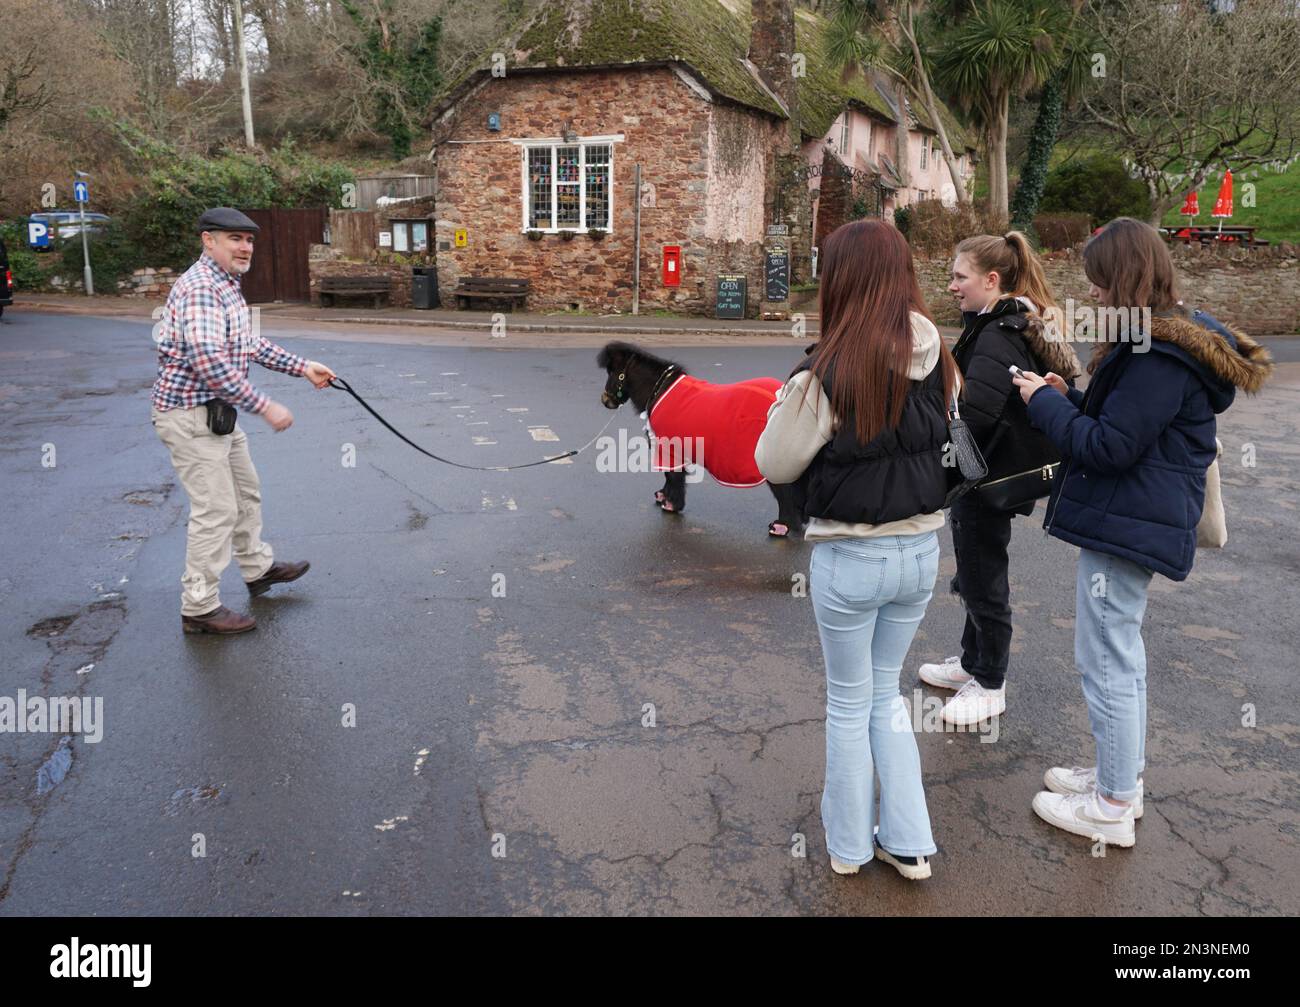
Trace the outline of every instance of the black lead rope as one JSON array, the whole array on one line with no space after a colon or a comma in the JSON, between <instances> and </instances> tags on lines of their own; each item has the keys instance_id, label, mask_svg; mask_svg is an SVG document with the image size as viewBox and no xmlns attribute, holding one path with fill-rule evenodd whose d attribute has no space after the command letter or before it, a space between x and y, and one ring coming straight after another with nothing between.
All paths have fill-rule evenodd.
<instances>
[{"instance_id":1,"label":"black lead rope","mask_svg":"<svg viewBox=\"0 0 1300 1007\"><path fill-rule=\"evenodd\" d=\"M345 391L349 394L378 421L393 434L419 452L437 461L459 468L480 471L506 471L531 467L552 463L577 455L588 447L607 429L614 416L610 420L600 432L581 448L570 450L558 455L540 460L511 466L480 466L468 465L444 458L427 450L409 439L394 427L355 391L346 380L336 376L328 382L330 387Z\"/></svg>"}]
</instances>

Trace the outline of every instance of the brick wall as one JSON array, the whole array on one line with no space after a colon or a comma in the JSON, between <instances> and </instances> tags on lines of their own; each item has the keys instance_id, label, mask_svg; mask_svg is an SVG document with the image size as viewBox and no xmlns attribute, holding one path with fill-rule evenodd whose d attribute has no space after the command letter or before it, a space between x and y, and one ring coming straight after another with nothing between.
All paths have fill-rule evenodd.
<instances>
[{"instance_id":1,"label":"brick wall","mask_svg":"<svg viewBox=\"0 0 1300 1007\"><path fill-rule=\"evenodd\" d=\"M1217 246L1173 246L1172 251L1184 301L1191 307L1200 308L1251 335L1300 334L1300 247L1286 243L1254 250ZM1088 295L1089 284L1083 272L1081 247L1047 254L1042 259L1052 292L1063 305L1066 298L1073 298L1079 306L1095 304ZM960 325L960 316L946 288L950 280L951 259L924 259L918 256L915 261L922 291L933 314L941 324Z\"/></svg>"},{"instance_id":2,"label":"brick wall","mask_svg":"<svg viewBox=\"0 0 1300 1007\"><path fill-rule=\"evenodd\" d=\"M745 272L749 281L749 314L755 317L762 286L763 191L780 125L773 119L737 107L711 103L668 68L631 68L623 70L525 75L488 79L459 103L436 130L438 194L436 234L440 290L444 303L454 303L452 291L461 276L519 276L532 281L529 309L554 310L577 305L581 310L625 313L631 310L633 276L634 164L642 164L642 181L653 187L653 205L642 205L640 308L713 313L717 272ZM508 139L561 137L567 121L578 136L623 135L625 140L613 144L612 231L597 242L583 233L567 241L553 233L531 241L522 231L521 148ZM683 256L682 285L674 288L661 283L662 246L681 245ZM448 247L457 228L468 229L468 247ZM501 113L501 133L486 130L488 113Z\"/></svg>"},{"instance_id":3,"label":"brick wall","mask_svg":"<svg viewBox=\"0 0 1300 1007\"><path fill-rule=\"evenodd\" d=\"M432 264L432 258L423 256L402 256L376 251L370 261L359 261L343 257L342 253L328 245L314 244L309 249L309 268L311 303L320 307L319 283L323 277L388 275L391 279L390 305L396 307L411 307L412 265ZM335 306L370 307L372 302L362 296L348 298L343 297L336 299Z\"/></svg>"}]
</instances>

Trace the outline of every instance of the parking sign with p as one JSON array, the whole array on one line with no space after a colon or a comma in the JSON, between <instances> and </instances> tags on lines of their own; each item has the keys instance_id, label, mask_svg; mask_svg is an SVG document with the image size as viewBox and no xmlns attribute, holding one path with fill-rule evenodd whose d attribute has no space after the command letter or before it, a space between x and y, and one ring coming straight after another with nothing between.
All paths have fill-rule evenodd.
<instances>
[{"instance_id":1,"label":"parking sign with p","mask_svg":"<svg viewBox=\"0 0 1300 1007\"><path fill-rule=\"evenodd\" d=\"M33 248L45 248L49 246L49 227L44 221L28 220L28 245Z\"/></svg>"}]
</instances>

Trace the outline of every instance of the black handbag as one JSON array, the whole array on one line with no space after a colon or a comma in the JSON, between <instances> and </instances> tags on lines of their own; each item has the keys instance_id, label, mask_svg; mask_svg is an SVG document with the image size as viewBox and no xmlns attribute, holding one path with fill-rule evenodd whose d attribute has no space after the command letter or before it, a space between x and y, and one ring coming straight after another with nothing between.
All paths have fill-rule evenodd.
<instances>
[{"instance_id":1,"label":"black handbag","mask_svg":"<svg viewBox=\"0 0 1300 1007\"><path fill-rule=\"evenodd\" d=\"M205 403L207 411L207 426L215 435L228 435L234 432L238 414L234 406L219 398L209 400Z\"/></svg>"},{"instance_id":2,"label":"black handbag","mask_svg":"<svg viewBox=\"0 0 1300 1007\"><path fill-rule=\"evenodd\" d=\"M996 510L1013 511L1049 495L1053 479L1060 463L1054 462L1027 471L981 483L974 489L975 497L982 506Z\"/></svg>"},{"instance_id":3,"label":"black handbag","mask_svg":"<svg viewBox=\"0 0 1300 1007\"><path fill-rule=\"evenodd\" d=\"M1052 482L1059 465L1058 459L1017 473L980 483L974 490L974 499L982 506L997 511L1020 511L1028 506L1029 512L1037 500L1050 494ZM1004 425L999 427L988 447L988 456L992 457L999 442L1009 429Z\"/></svg>"},{"instance_id":4,"label":"black handbag","mask_svg":"<svg viewBox=\"0 0 1300 1007\"><path fill-rule=\"evenodd\" d=\"M988 473L987 465L969 429L960 417L956 390L954 390L951 406L948 415L949 446L953 454L956 464L949 467L949 486L944 507L950 507L954 501L974 489Z\"/></svg>"}]
</instances>

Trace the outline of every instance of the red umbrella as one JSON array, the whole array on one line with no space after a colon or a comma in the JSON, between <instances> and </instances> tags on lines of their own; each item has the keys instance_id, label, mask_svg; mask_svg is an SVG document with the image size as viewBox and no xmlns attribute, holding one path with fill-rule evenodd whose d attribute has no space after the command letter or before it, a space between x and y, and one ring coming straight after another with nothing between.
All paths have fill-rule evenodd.
<instances>
[{"instance_id":1,"label":"red umbrella","mask_svg":"<svg viewBox=\"0 0 1300 1007\"><path fill-rule=\"evenodd\" d=\"M1220 218L1218 229L1222 229L1222 218L1233 216L1233 183L1231 170L1226 170L1212 212L1210 216Z\"/></svg>"},{"instance_id":2,"label":"red umbrella","mask_svg":"<svg viewBox=\"0 0 1300 1007\"><path fill-rule=\"evenodd\" d=\"M1185 215L1195 218L1199 213L1198 194L1196 190L1192 190L1188 194L1179 215Z\"/></svg>"}]
</instances>

